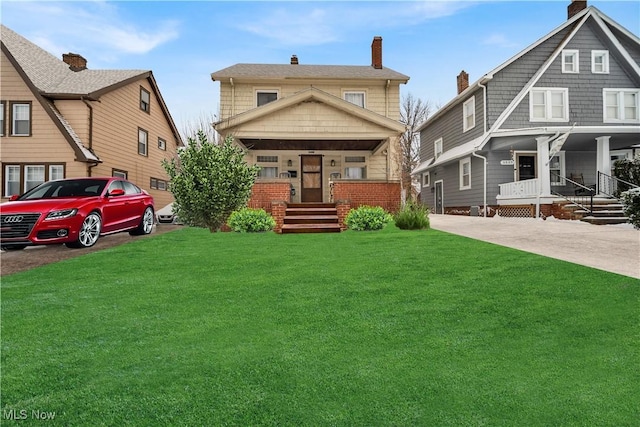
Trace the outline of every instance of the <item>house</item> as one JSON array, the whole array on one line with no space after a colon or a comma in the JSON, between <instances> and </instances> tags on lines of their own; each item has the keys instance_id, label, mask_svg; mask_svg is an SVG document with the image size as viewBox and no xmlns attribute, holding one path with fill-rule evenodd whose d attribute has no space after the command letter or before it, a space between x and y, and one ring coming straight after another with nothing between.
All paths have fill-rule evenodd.
<instances>
[{"instance_id":1,"label":"house","mask_svg":"<svg viewBox=\"0 0 640 427\"><path fill-rule=\"evenodd\" d=\"M220 120L213 126L224 137L230 136L247 151L248 161L261 167L249 206L261 207L271 213L273 202L296 203L342 203L351 208L364 204L381 206L390 211L398 210L400 202L398 139L406 129L400 121L400 84L406 84L410 77L382 66L382 37L374 37L371 47L372 61L371 66L345 65L303 65L295 54L288 64L236 64L211 74L212 81L220 82Z\"/></svg>"},{"instance_id":2,"label":"house","mask_svg":"<svg viewBox=\"0 0 640 427\"><path fill-rule=\"evenodd\" d=\"M182 141L151 71L137 70L88 70L86 58L74 53L64 54L62 61L3 25L1 29L1 77L0 109L2 200L6 201L11 195L22 193L43 182L54 179L90 176L119 176L127 178L154 196L156 206L161 207L171 202L173 198L167 187L168 178L161 164L162 159L173 157Z\"/></svg>"},{"instance_id":3,"label":"house","mask_svg":"<svg viewBox=\"0 0 640 427\"><path fill-rule=\"evenodd\" d=\"M592 187L599 196L610 196L617 180L612 175L612 161L622 158L631 158L640 146L640 39L594 7L587 7L587 1L572 1L568 7L568 19L561 25L472 84L464 71L457 77L458 95L420 126L421 162L412 173L419 176L422 184L421 200L436 213L447 213L513 216L561 216L560 208L571 200L586 208ZM582 202L576 202L576 194L584 197Z\"/></svg>"}]
</instances>

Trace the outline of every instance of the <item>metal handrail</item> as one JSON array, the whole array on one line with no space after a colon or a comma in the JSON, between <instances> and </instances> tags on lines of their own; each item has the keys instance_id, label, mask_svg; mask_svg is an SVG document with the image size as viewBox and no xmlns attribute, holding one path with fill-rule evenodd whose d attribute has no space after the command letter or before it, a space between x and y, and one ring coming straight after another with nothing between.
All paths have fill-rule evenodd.
<instances>
[{"instance_id":1,"label":"metal handrail","mask_svg":"<svg viewBox=\"0 0 640 427\"><path fill-rule=\"evenodd\" d=\"M570 196L573 198L570 198L557 192L552 192L553 195L560 197L578 206L587 211L588 211L590 215L593 211L593 198L597 191L594 188L586 186L554 172L550 170L550 174L557 177L561 179L560 183L565 181L570 183L576 187L580 188L582 191L586 191L589 194L586 196ZM588 199L588 207L581 203L583 199Z\"/></svg>"},{"instance_id":2,"label":"metal handrail","mask_svg":"<svg viewBox=\"0 0 640 427\"><path fill-rule=\"evenodd\" d=\"M614 193L618 192L618 187L620 183L621 183L629 187L629 189L634 188L640 188L640 186L610 175L606 174L602 172L598 171L597 188L597 193L602 193L619 200L619 192L617 195Z\"/></svg>"}]
</instances>

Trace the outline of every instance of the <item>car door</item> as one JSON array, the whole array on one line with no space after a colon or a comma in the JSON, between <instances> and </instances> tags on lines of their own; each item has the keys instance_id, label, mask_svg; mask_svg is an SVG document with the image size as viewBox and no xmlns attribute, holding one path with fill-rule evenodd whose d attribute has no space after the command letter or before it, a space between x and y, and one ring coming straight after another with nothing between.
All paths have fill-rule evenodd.
<instances>
[{"instance_id":1,"label":"car door","mask_svg":"<svg viewBox=\"0 0 640 427\"><path fill-rule=\"evenodd\" d=\"M125 210L123 213L124 219L124 223L128 227L134 227L139 225L145 209L145 203L144 205L145 196L139 188L133 184L127 181L123 181L125 192L126 201Z\"/></svg>"},{"instance_id":2,"label":"car door","mask_svg":"<svg viewBox=\"0 0 640 427\"><path fill-rule=\"evenodd\" d=\"M127 220L128 202L124 185L122 180L115 180L109 185L107 195L105 199L102 211L103 218L102 233L108 233L122 229ZM113 195L114 190L122 190L121 195Z\"/></svg>"}]
</instances>

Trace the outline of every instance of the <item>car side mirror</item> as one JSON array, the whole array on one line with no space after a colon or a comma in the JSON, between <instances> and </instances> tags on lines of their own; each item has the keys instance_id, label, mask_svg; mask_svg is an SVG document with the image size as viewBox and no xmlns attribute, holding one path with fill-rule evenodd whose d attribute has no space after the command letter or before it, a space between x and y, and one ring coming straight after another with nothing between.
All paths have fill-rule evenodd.
<instances>
[{"instance_id":1,"label":"car side mirror","mask_svg":"<svg viewBox=\"0 0 640 427\"><path fill-rule=\"evenodd\" d=\"M122 189L114 189L107 194L108 197L113 197L125 195L125 191Z\"/></svg>"},{"instance_id":2,"label":"car side mirror","mask_svg":"<svg viewBox=\"0 0 640 427\"><path fill-rule=\"evenodd\" d=\"M19 195L15 194L10 196L9 201L16 201L19 197Z\"/></svg>"}]
</instances>

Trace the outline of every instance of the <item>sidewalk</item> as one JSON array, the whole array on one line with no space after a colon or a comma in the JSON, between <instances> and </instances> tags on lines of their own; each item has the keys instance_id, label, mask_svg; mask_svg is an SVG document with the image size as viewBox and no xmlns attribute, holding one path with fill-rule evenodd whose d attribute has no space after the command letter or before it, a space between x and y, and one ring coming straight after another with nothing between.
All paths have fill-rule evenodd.
<instances>
[{"instance_id":1,"label":"sidewalk","mask_svg":"<svg viewBox=\"0 0 640 427\"><path fill-rule=\"evenodd\" d=\"M504 218L500 217L490 218L450 215L439 215L431 214L430 218L431 228L537 254L640 279L640 231L635 229L629 224L614 226L593 225L578 221L557 220L552 218L546 220L526 218Z\"/></svg>"}]
</instances>

